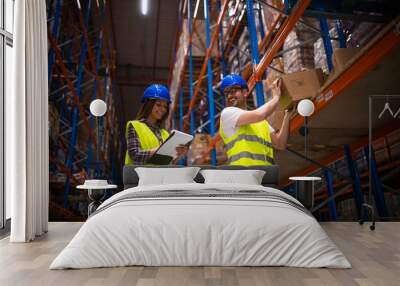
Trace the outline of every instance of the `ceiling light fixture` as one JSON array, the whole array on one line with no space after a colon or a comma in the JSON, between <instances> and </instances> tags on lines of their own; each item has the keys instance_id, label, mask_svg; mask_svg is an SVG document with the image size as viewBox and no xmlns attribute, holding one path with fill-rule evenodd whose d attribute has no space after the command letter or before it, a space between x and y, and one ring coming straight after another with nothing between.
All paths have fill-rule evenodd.
<instances>
[{"instance_id":1,"label":"ceiling light fixture","mask_svg":"<svg viewBox=\"0 0 400 286\"><path fill-rule=\"evenodd\" d=\"M140 8L142 15L147 15L149 11L149 1L151 0L141 0Z\"/></svg>"}]
</instances>

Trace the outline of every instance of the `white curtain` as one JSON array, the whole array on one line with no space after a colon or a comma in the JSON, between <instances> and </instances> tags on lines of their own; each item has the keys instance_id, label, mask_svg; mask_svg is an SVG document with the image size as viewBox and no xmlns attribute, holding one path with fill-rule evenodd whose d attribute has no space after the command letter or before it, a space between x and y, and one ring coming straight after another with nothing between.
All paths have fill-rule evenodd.
<instances>
[{"instance_id":1,"label":"white curtain","mask_svg":"<svg viewBox=\"0 0 400 286\"><path fill-rule=\"evenodd\" d=\"M14 35L14 51L13 93L6 98L6 187L11 189L11 233L10 242L28 242L48 231L48 196L49 190L48 185L48 114L47 41L46 0L19 0L15 2Z\"/></svg>"}]
</instances>

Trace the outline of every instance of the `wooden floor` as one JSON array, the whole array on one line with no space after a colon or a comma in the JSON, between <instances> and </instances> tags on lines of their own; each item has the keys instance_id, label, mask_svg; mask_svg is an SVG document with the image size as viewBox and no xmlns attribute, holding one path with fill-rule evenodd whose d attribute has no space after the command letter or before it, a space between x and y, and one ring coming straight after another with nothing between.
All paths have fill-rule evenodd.
<instances>
[{"instance_id":1,"label":"wooden floor","mask_svg":"<svg viewBox=\"0 0 400 286\"><path fill-rule=\"evenodd\" d=\"M386 222L378 223L376 231L371 232L367 225L361 226L353 222L340 222L336 223L322 223L323 227L350 261L354 268L348 270L328 269L311 269L280 267L132 267L77 270L48 270L49 264L79 229L82 223L50 223L49 233L43 237L28 244L10 244L8 238L0 240L0 286L35 285L69 286L82 285L131 285L142 286L165 285L169 286L188 285L225 285L229 286L240 285L258 286L265 285L378 285L386 286L393 285L400 285L400 222Z\"/></svg>"}]
</instances>

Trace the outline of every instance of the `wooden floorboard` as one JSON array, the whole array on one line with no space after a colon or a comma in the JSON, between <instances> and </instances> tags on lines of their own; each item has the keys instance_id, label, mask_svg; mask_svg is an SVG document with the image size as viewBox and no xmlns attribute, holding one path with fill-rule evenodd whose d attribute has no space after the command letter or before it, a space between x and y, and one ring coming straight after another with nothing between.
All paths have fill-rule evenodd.
<instances>
[{"instance_id":1,"label":"wooden floorboard","mask_svg":"<svg viewBox=\"0 0 400 286\"><path fill-rule=\"evenodd\" d=\"M355 222L340 222L322 223L323 227L332 239L344 253L352 264L353 269L315 269L280 267L131 267L109 268L77 270L48 270L49 265L58 253L63 249L80 227L82 223L61 222L49 224L49 233L31 243L9 243L8 237L0 240L0 286L35 285L69 286L78 285L124 285L147 286L178 286L182 285L205 286L221 285L232 286L296 285L312 286L317 285L356 285L367 286L374 285L381 286L400 285L400 222L387 222L377 223L377 229L373 232L369 230L368 225L360 226Z\"/></svg>"}]
</instances>

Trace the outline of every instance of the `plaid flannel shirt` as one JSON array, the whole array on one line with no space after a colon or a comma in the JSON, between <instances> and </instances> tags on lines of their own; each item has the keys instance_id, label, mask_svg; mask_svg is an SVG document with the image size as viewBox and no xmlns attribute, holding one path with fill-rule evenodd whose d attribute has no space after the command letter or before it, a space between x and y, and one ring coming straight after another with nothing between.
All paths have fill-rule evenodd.
<instances>
[{"instance_id":1,"label":"plaid flannel shirt","mask_svg":"<svg viewBox=\"0 0 400 286\"><path fill-rule=\"evenodd\" d=\"M128 129L127 144L127 146L128 154L134 163L134 164L138 165L142 165L146 163L147 161L151 156L151 155L150 151L148 151L142 150L140 140L137 133L131 124ZM155 135L160 143L160 145L163 141L162 142L161 130L159 126L153 126L149 124L143 120L140 121L144 123L145 123Z\"/></svg>"}]
</instances>

